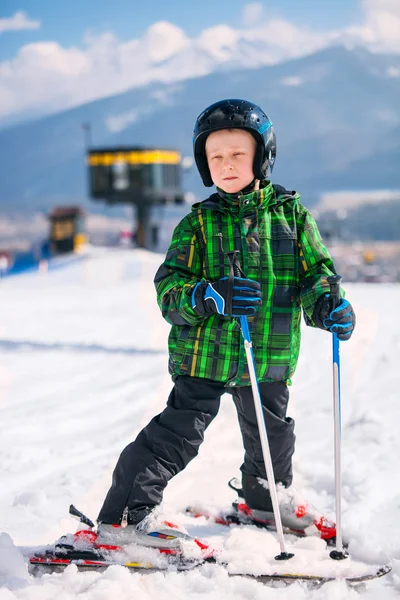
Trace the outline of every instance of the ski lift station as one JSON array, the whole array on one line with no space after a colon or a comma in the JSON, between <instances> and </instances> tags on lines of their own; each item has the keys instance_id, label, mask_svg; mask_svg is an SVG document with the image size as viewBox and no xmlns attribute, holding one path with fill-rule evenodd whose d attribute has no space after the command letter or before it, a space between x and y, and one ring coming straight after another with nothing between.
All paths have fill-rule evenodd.
<instances>
[{"instance_id":1,"label":"ski lift station","mask_svg":"<svg viewBox=\"0 0 400 600\"><path fill-rule=\"evenodd\" d=\"M153 249L157 244L159 224L150 226L151 208L156 205L175 204L183 204L184 198L181 183L181 156L179 152L172 149L168 149L120 146L116 147L90 148L87 153L87 162L89 170L89 191L91 198L95 201L104 201L110 205L123 204L132 205L136 210L136 219L137 227L135 235L137 245L142 248Z\"/></svg>"}]
</instances>

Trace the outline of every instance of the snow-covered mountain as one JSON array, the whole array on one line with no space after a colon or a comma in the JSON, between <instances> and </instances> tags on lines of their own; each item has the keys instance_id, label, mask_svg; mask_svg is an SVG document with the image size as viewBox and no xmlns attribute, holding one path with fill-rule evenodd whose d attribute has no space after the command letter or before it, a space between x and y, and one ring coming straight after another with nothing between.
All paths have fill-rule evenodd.
<instances>
[{"instance_id":1,"label":"snow-covered mountain","mask_svg":"<svg viewBox=\"0 0 400 600\"><path fill-rule=\"evenodd\" d=\"M84 202L87 195L82 124L91 123L93 145L136 144L177 147L185 155L191 155L191 134L195 117L205 106L223 97L247 97L262 105L274 122L278 137L278 158L274 175L275 181L300 190L312 201L321 191L348 188L400 188L399 152L400 55L372 54L360 49L349 50L336 46L278 64L266 65L268 58L265 54L260 65L261 49L254 48L254 39L250 45L244 45L240 53L252 68L237 70L237 62L225 59L217 64L219 55L230 52L228 45L212 47L213 68L209 64L193 78L193 73L185 70L188 58L183 49L160 61L160 70L166 60L176 61L175 69L178 75L175 83L153 83L32 122L0 130L0 209L40 209L65 201ZM206 193L195 170L185 176L185 188L200 196ZM194 64L212 59L203 53L190 55L190 62ZM236 53L238 45L237 39L234 45ZM186 52L195 52L192 46Z\"/></svg>"}]
</instances>

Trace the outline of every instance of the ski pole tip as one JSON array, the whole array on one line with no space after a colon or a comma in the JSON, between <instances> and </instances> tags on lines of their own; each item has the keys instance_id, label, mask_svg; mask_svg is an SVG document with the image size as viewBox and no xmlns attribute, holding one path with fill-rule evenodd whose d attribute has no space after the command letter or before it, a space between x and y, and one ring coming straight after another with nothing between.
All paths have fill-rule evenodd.
<instances>
[{"instance_id":1,"label":"ski pole tip","mask_svg":"<svg viewBox=\"0 0 400 600\"><path fill-rule=\"evenodd\" d=\"M342 560L348 558L349 556L348 552L345 550L340 551L338 550L332 550L329 555L331 559L336 560Z\"/></svg>"},{"instance_id":2,"label":"ski pole tip","mask_svg":"<svg viewBox=\"0 0 400 600\"><path fill-rule=\"evenodd\" d=\"M294 553L282 552L280 554L274 557L276 559L274 560L283 561L288 560L294 557Z\"/></svg>"}]
</instances>

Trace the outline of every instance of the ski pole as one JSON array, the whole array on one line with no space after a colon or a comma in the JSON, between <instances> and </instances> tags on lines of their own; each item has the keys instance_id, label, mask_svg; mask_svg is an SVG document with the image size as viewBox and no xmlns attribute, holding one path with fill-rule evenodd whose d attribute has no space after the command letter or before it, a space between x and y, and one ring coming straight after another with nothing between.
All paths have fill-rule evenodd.
<instances>
[{"instance_id":1,"label":"ski pole","mask_svg":"<svg viewBox=\"0 0 400 600\"><path fill-rule=\"evenodd\" d=\"M266 426L256 373L254 357L247 318L246 316L240 316L240 321L241 329L244 341L244 345L250 376L252 392L256 415L262 450L267 476L275 521L281 552L280 555L275 556L275 560L287 560L293 557L295 554L286 552L278 499L270 451ZM229 254L235 277L241 277L239 262L235 253L227 253Z\"/></svg>"},{"instance_id":2,"label":"ski pole","mask_svg":"<svg viewBox=\"0 0 400 600\"><path fill-rule=\"evenodd\" d=\"M348 553L343 549L342 534L341 494L342 484L341 461L341 400L340 377L340 341L337 336L337 333L332 333L333 373L333 401L334 423L334 446L335 468L335 496L336 518L336 549L330 552L330 557L335 560L342 560L348 557ZM334 275L327 278L330 288L330 294L332 302L331 310L333 310L339 305L341 300L340 291L340 285L342 278L340 275Z\"/></svg>"}]
</instances>

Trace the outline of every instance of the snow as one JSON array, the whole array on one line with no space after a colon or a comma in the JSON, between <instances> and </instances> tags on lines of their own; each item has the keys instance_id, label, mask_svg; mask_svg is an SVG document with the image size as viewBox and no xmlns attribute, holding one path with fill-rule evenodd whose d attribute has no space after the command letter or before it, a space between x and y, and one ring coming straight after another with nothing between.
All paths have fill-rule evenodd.
<instances>
[{"instance_id":1,"label":"snow","mask_svg":"<svg viewBox=\"0 0 400 600\"><path fill-rule=\"evenodd\" d=\"M23 560L33 547L52 542L64 533L76 531L76 522L67 516L70 502L95 520L110 483L112 471L120 451L130 442L153 415L162 410L172 385L167 370L167 337L169 329L157 307L152 279L163 257L146 251L92 249L90 257L57 270L23 275L1 281L0 362L0 600L36 600L81 598L85 600L183 598L215 600L230 599L330 600L359 598L359 594L338 580L316 590L298 582L287 587L267 586L244 578L232 577L219 565L206 565L187 573L132 573L121 567L112 567L102 573L81 573L72 565L62 573L31 577ZM398 397L400 338L400 285L383 284L347 284L347 295L357 311L357 331L350 341L342 345L343 491L343 523L351 558L342 562L331 561L320 539L285 537L287 550L296 554L290 562L277 565L273 558L280 549L275 535L255 528L224 527L184 515L181 511L188 503L209 508L228 507L235 495L226 482L239 473L243 450L234 408L229 396L224 396L220 413L209 428L198 458L168 484L162 513L196 537L209 540L230 562L230 572L303 571L319 574L357 574L373 569L372 565L391 564L393 573L368 584L363 595L367 600L399 598L400 588L400 478L398 474L400 405ZM334 519L333 438L331 336L304 326L301 357L291 390L290 413L296 420L295 486L326 515Z\"/></svg>"}]
</instances>

